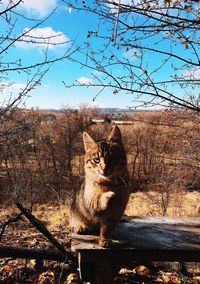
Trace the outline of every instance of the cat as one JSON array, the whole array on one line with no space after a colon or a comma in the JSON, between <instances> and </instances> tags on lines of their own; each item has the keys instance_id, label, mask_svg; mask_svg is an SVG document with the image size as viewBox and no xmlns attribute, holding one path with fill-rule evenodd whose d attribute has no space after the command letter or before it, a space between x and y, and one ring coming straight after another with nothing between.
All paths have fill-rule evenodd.
<instances>
[{"instance_id":1,"label":"cat","mask_svg":"<svg viewBox=\"0 0 200 284\"><path fill-rule=\"evenodd\" d=\"M100 231L99 244L102 247L107 248L111 247L112 243L111 237L114 229L124 212L130 195L130 179L127 167L127 159L125 150L123 145L121 133L119 127L115 126L112 130L108 139L97 142L94 141L87 132L83 132L83 139L85 151L85 181L76 195L72 203L71 210L71 226L73 231L77 233L92 232L98 230Z\"/></svg>"}]
</instances>

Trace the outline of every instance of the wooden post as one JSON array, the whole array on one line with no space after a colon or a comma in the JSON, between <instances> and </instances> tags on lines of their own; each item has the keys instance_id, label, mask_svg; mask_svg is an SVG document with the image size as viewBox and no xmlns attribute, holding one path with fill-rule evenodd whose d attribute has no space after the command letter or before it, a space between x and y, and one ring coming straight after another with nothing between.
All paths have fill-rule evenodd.
<instances>
[{"instance_id":1,"label":"wooden post","mask_svg":"<svg viewBox=\"0 0 200 284\"><path fill-rule=\"evenodd\" d=\"M80 276L81 280L85 283L98 284L109 284L113 283L114 278L117 273L121 267L123 265L116 264L114 258L112 261L110 258L106 260L101 261L97 256L96 260L88 261L84 254L84 252L79 252L78 255L78 260Z\"/></svg>"},{"instance_id":2,"label":"wooden post","mask_svg":"<svg viewBox=\"0 0 200 284\"><path fill-rule=\"evenodd\" d=\"M79 273L81 280L85 283L93 283L95 278L95 263L92 261L88 261L85 259L84 258L82 253L80 251L78 254L78 267Z\"/></svg>"},{"instance_id":3,"label":"wooden post","mask_svg":"<svg viewBox=\"0 0 200 284\"><path fill-rule=\"evenodd\" d=\"M113 275L112 263L110 262L96 262L95 267L95 279L94 284L100 284L104 283L105 284L109 284L113 283L113 280L115 275Z\"/></svg>"}]
</instances>

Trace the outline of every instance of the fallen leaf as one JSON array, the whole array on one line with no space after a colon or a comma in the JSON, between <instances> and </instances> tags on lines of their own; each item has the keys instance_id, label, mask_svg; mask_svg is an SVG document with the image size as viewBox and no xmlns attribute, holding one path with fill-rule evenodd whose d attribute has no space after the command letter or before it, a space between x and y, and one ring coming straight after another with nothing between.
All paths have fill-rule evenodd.
<instances>
[{"instance_id":1,"label":"fallen leaf","mask_svg":"<svg viewBox=\"0 0 200 284\"><path fill-rule=\"evenodd\" d=\"M127 268L122 268L118 273L119 275L123 274L121 275L126 274L130 274L134 273L133 270L125 269Z\"/></svg>"},{"instance_id":2,"label":"fallen leaf","mask_svg":"<svg viewBox=\"0 0 200 284\"><path fill-rule=\"evenodd\" d=\"M2 269L4 273L9 273L17 267L14 265L7 265L2 268L4 269Z\"/></svg>"},{"instance_id":3,"label":"fallen leaf","mask_svg":"<svg viewBox=\"0 0 200 284\"><path fill-rule=\"evenodd\" d=\"M147 276L147 277L151 274L150 270L146 267L142 265L138 265L134 270L136 274L140 275L141 276Z\"/></svg>"},{"instance_id":4,"label":"fallen leaf","mask_svg":"<svg viewBox=\"0 0 200 284\"><path fill-rule=\"evenodd\" d=\"M67 280L63 283L66 284L74 284L79 283L79 279L77 274L73 273L72 273L68 275Z\"/></svg>"},{"instance_id":5,"label":"fallen leaf","mask_svg":"<svg viewBox=\"0 0 200 284\"><path fill-rule=\"evenodd\" d=\"M34 259L30 259L29 264L30 266L34 267L36 264L36 260Z\"/></svg>"},{"instance_id":6,"label":"fallen leaf","mask_svg":"<svg viewBox=\"0 0 200 284\"><path fill-rule=\"evenodd\" d=\"M191 280L197 281L197 283L200 283L200 276L195 276L191 278L193 279Z\"/></svg>"},{"instance_id":7,"label":"fallen leaf","mask_svg":"<svg viewBox=\"0 0 200 284\"><path fill-rule=\"evenodd\" d=\"M181 280L178 276L172 275L170 277L170 282L173 283L177 284L181 284L182 281Z\"/></svg>"},{"instance_id":8,"label":"fallen leaf","mask_svg":"<svg viewBox=\"0 0 200 284\"><path fill-rule=\"evenodd\" d=\"M46 272L45 272L39 275L38 282L36 283L41 284L53 284L55 283L55 279L54 272L52 271L48 271Z\"/></svg>"},{"instance_id":9,"label":"fallen leaf","mask_svg":"<svg viewBox=\"0 0 200 284\"><path fill-rule=\"evenodd\" d=\"M33 246L37 244L38 244L38 240L35 238L30 238L29 239L28 238L26 242L29 246Z\"/></svg>"},{"instance_id":10,"label":"fallen leaf","mask_svg":"<svg viewBox=\"0 0 200 284\"><path fill-rule=\"evenodd\" d=\"M168 283L170 280L171 273L166 273L162 272L161 276L162 280L164 283Z\"/></svg>"}]
</instances>

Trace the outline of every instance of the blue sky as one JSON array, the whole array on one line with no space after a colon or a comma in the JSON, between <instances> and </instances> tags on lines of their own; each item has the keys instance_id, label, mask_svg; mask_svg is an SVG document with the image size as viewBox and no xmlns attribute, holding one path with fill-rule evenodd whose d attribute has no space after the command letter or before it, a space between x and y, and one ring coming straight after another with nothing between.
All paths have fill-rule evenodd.
<instances>
[{"instance_id":1,"label":"blue sky","mask_svg":"<svg viewBox=\"0 0 200 284\"><path fill-rule=\"evenodd\" d=\"M79 65L66 60L54 64L42 80L42 85L34 90L28 95L32 96L25 100L25 105L28 107L51 108L59 108L65 106L75 106L84 103L93 104L93 98L95 95L95 91L87 88L83 88L67 89L62 82L63 81L69 84L80 78L90 78L90 73L86 70L81 70ZM63 35L62 41L64 37L72 41L77 38L77 45L87 36L87 31L91 26L91 16L81 16L73 11L70 13L66 7L61 6L43 25L39 27L41 33L47 35L48 30L52 33L56 32ZM14 61L18 58L21 58L26 66L27 65L42 60L44 47L43 46L22 44L17 44L16 47L11 49L7 56L7 60L10 62ZM18 12L28 17L39 18L47 16L58 3L58 1L43 0L43 7L41 7L41 1L27 0L28 4L24 7L18 8ZM13 93L17 92L18 88L22 88L27 81L27 76L22 74L14 73L10 73L9 78L11 82L15 82L11 90ZM49 53L52 59L63 55L70 44L66 44L50 49ZM15 33L16 35L23 31L26 28L30 28L35 24L32 22L20 19L16 25ZM105 94L101 99L108 105L112 102ZM102 105L101 101L94 103Z\"/></svg>"},{"instance_id":2,"label":"blue sky","mask_svg":"<svg viewBox=\"0 0 200 284\"><path fill-rule=\"evenodd\" d=\"M85 68L81 68L78 64L65 59L64 61L55 63L43 79L41 86L36 88L30 93L30 97L25 100L25 107L53 108L57 109L66 106L75 107L83 103L103 107L125 107L134 105L132 94L120 93L113 95L112 89L107 89L98 96L94 102L93 99L100 90L98 87L82 87L66 88L62 82L70 84L77 80L83 83L93 82L91 71ZM96 30L98 23L98 19L93 15L85 13L78 13L72 9L72 12L65 6L61 5L51 17L40 26L32 31L34 36L43 34L45 35L52 34L54 35L59 34L56 40L71 42L53 48L49 48L48 54L53 58L62 56L76 38L75 46L87 40L87 30ZM21 43L10 49L5 58L10 62L14 61L18 58L21 58L26 66L43 59L45 47L38 44L33 45ZM24 0L24 4L16 10L27 17L36 19L45 17L59 4L57 0ZM27 83L27 75L16 73L9 73L9 80L14 83L12 87L8 91L15 93ZM16 27L13 31L13 34L17 35L26 29L30 29L35 23L21 18L17 21ZM163 59L157 55L151 55L152 57L150 61L152 65L150 68L156 67L157 61ZM129 51L126 55L125 48L116 52L121 57L129 57L133 51ZM162 80L167 75L167 65L163 73L155 75ZM114 71L116 76L124 71L117 66ZM100 47L101 42L95 42L95 39L91 39L94 46ZM86 60L78 54L76 54L76 59L80 60ZM4 0L0 8L2 10L8 0ZM138 60L134 56L131 60L136 62ZM105 29L104 34L109 35ZM177 93L182 91L177 88ZM1 26L5 28L2 21Z\"/></svg>"}]
</instances>

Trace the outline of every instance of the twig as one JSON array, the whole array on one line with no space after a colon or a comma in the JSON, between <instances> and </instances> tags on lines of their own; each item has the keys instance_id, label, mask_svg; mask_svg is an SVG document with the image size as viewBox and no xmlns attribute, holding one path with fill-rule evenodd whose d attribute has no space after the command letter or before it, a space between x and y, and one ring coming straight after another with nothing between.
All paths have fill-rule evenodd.
<instances>
[{"instance_id":1,"label":"twig","mask_svg":"<svg viewBox=\"0 0 200 284\"><path fill-rule=\"evenodd\" d=\"M17 216L11 217L11 218L1 225L0 224L0 228L2 228L0 235L0 242L2 238L2 237L7 226L12 223L16 222L21 218L22 214L23 213L19 213Z\"/></svg>"},{"instance_id":2,"label":"twig","mask_svg":"<svg viewBox=\"0 0 200 284\"><path fill-rule=\"evenodd\" d=\"M65 261L65 255L63 255L60 251L49 249L40 249L36 248L36 249L21 247L23 248L17 248L9 246L1 246L0 249L0 256L1 258L8 257L18 258L33 259L41 259L50 260L61 261Z\"/></svg>"},{"instance_id":3,"label":"twig","mask_svg":"<svg viewBox=\"0 0 200 284\"><path fill-rule=\"evenodd\" d=\"M65 247L56 240L52 235L41 221L34 216L32 214L28 209L23 207L20 203L16 202L15 204L22 213L33 225L39 231L58 249L64 256L66 261L67 259L68 261L68 263L73 267L76 262L75 257L70 252L66 251Z\"/></svg>"},{"instance_id":4,"label":"twig","mask_svg":"<svg viewBox=\"0 0 200 284\"><path fill-rule=\"evenodd\" d=\"M18 208L22 213L37 229L38 230L47 238L58 250L64 254L67 252L63 245L60 244L52 235L47 229L43 223L38 219L34 216L32 214L29 209L23 207L20 203L17 202L15 203Z\"/></svg>"}]
</instances>

